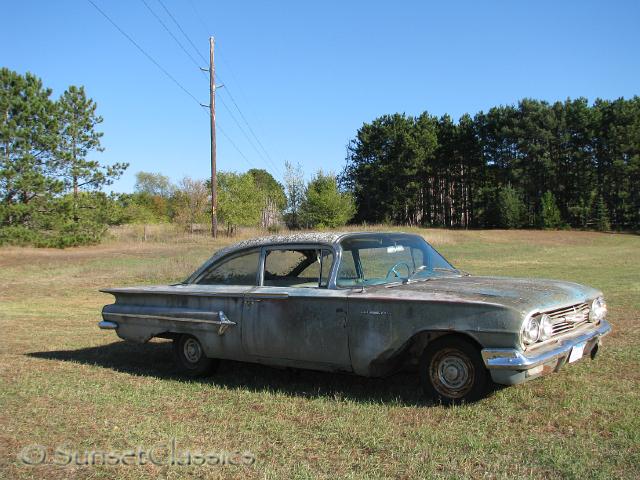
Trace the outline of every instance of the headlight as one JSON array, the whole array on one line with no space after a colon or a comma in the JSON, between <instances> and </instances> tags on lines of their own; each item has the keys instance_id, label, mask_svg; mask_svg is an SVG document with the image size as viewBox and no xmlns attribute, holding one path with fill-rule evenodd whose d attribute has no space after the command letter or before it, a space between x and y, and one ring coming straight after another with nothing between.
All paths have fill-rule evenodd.
<instances>
[{"instance_id":1,"label":"headlight","mask_svg":"<svg viewBox=\"0 0 640 480\"><path fill-rule=\"evenodd\" d=\"M553 334L553 327L552 320L550 316L546 314L543 314L540 320L540 341L544 341L550 338Z\"/></svg>"},{"instance_id":2,"label":"headlight","mask_svg":"<svg viewBox=\"0 0 640 480\"><path fill-rule=\"evenodd\" d=\"M607 306L605 301L603 297L598 297L592 302L591 307L589 314L589 321L594 322L598 322L606 317L607 310Z\"/></svg>"},{"instance_id":3,"label":"headlight","mask_svg":"<svg viewBox=\"0 0 640 480\"><path fill-rule=\"evenodd\" d=\"M522 334L522 338L525 345L530 345L536 342L540 337L540 317L536 316L537 317L530 317L526 322L523 329Z\"/></svg>"}]
</instances>

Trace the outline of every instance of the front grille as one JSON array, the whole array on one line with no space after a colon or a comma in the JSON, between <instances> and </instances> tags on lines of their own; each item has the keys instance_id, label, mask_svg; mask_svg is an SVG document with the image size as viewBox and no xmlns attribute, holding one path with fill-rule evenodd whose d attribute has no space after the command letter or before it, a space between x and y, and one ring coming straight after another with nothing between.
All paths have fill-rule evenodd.
<instances>
[{"instance_id":1,"label":"front grille","mask_svg":"<svg viewBox=\"0 0 640 480\"><path fill-rule=\"evenodd\" d=\"M545 313L551 317L553 328L553 336L570 331L588 322L589 318L590 307L588 303L584 303L558 309L547 312Z\"/></svg>"}]
</instances>

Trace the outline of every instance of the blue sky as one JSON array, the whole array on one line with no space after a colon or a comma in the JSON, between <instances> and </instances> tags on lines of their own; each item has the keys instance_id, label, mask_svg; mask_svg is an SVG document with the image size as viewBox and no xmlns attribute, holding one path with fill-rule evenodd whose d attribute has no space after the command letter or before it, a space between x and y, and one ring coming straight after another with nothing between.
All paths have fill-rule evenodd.
<instances>
[{"instance_id":1,"label":"blue sky","mask_svg":"<svg viewBox=\"0 0 640 480\"><path fill-rule=\"evenodd\" d=\"M218 130L218 163L221 170L243 171L252 167L265 168L281 179L284 161L301 162L308 178L319 169L339 172L343 167L347 144L362 124L380 115L393 112L450 114L455 118L500 104L513 104L525 96L552 101L573 97L602 98L632 97L640 92L640 1L396 1L257 1L161 0L207 59L209 33L216 37L217 70L276 167L272 166L258 144L254 149L222 104L218 104L217 122L247 158L243 158L224 135ZM161 172L176 181L186 175L201 179L209 175L209 119L196 102L166 77L85 0L3 2L0 35L0 64L22 73L30 71L40 76L56 97L69 85L84 85L103 118L105 152L94 156L103 162L128 161L131 165L127 173L111 187L117 191L132 191L137 170ZM140 1L93 0L202 103L208 103L208 81ZM191 48L157 0L145 0L187 48ZM217 91L249 136L253 138L224 89Z\"/></svg>"}]
</instances>

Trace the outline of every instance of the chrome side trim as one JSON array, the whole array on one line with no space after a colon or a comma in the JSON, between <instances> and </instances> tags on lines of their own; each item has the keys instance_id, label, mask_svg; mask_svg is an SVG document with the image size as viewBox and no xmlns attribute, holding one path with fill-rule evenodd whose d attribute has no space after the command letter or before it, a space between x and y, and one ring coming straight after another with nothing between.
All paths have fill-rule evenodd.
<instances>
[{"instance_id":1,"label":"chrome side trim","mask_svg":"<svg viewBox=\"0 0 640 480\"><path fill-rule=\"evenodd\" d=\"M182 317L177 317L148 314L134 314L130 313L108 312L104 312L103 316L108 316L116 318L121 317L125 317L145 319L158 320L164 320L182 322L197 323L214 324L218 325L222 323L218 320L208 320L196 318Z\"/></svg>"},{"instance_id":2,"label":"chrome side trim","mask_svg":"<svg viewBox=\"0 0 640 480\"><path fill-rule=\"evenodd\" d=\"M220 326L218 330L218 335L223 335L228 328L228 327L237 325L236 324L236 322L230 321L223 311L219 311L218 315L219 317L219 322Z\"/></svg>"},{"instance_id":3,"label":"chrome side trim","mask_svg":"<svg viewBox=\"0 0 640 480\"><path fill-rule=\"evenodd\" d=\"M202 290L198 291L178 290L160 290L152 291L141 287L138 289L128 287L124 287L123 289L114 288L108 289L99 289L100 292L113 295L120 294L133 294L166 295L182 295L187 296L210 297L242 298L245 294L245 292L209 292Z\"/></svg>"},{"instance_id":4,"label":"chrome side trim","mask_svg":"<svg viewBox=\"0 0 640 480\"><path fill-rule=\"evenodd\" d=\"M218 320L210 320L186 317L177 317L148 314L119 313L115 312L107 312L103 313L103 317L109 317L114 318L123 317L156 320L161 320L178 322L219 325L218 334L222 336L229 327L237 325L237 323L230 320L222 310L218 312L202 312L218 316ZM118 324L114 322L105 320L99 323L100 328L110 329L114 329L118 328ZM103 327L102 324L113 325Z\"/></svg>"},{"instance_id":5,"label":"chrome side trim","mask_svg":"<svg viewBox=\"0 0 640 480\"><path fill-rule=\"evenodd\" d=\"M245 294L245 299L250 300L270 299L277 300L285 300L289 298L289 293L265 293L252 291ZM270 287L258 287L261 288L284 288L282 287Z\"/></svg>"},{"instance_id":6,"label":"chrome side trim","mask_svg":"<svg viewBox=\"0 0 640 480\"><path fill-rule=\"evenodd\" d=\"M110 321L106 321L102 320L104 321L100 321L98 325L100 329L111 330L117 329L119 325L115 322Z\"/></svg>"},{"instance_id":7,"label":"chrome side trim","mask_svg":"<svg viewBox=\"0 0 640 480\"><path fill-rule=\"evenodd\" d=\"M535 355L528 355L516 349L508 348L488 348L481 351L482 357L486 367L490 369L503 369L522 370L531 368L569 354L574 346L580 343L589 341L595 338L603 337L611 331L611 326L606 320L602 320L597 329L573 337L560 340L558 345L550 349Z\"/></svg>"}]
</instances>

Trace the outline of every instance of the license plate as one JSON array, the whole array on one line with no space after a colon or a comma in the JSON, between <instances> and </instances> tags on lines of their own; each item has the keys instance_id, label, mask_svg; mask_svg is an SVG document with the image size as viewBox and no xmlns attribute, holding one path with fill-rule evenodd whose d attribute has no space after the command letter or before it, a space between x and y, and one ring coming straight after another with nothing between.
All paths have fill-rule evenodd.
<instances>
[{"instance_id":1,"label":"license plate","mask_svg":"<svg viewBox=\"0 0 640 480\"><path fill-rule=\"evenodd\" d=\"M586 342L582 342L574 346L571 351L568 362L571 363L576 361L582 358Z\"/></svg>"}]
</instances>

